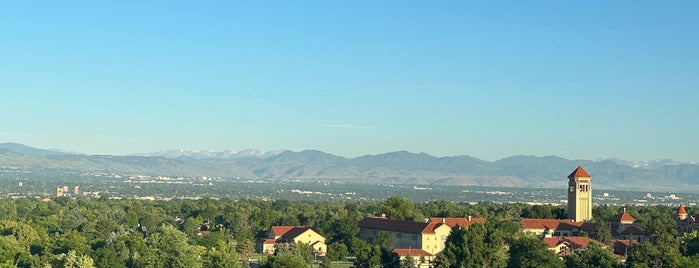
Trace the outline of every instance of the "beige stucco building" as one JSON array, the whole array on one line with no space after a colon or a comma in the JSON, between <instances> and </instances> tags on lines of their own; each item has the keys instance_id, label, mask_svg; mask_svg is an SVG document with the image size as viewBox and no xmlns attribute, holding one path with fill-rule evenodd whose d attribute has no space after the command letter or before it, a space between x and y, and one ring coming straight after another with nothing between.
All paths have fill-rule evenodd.
<instances>
[{"instance_id":1,"label":"beige stucco building","mask_svg":"<svg viewBox=\"0 0 699 268\"><path fill-rule=\"evenodd\" d=\"M300 226L272 226L266 238L258 239L256 242L256 250L258 253L269 254L273 254L275 250L275 247L286 244L297 244L302 243L311 246L315 254L319 256L324 256L327 252L327 246L325 243L326 238L310 227Z\"/></svg>"},{"instance_id":2,"label":"beige stucco building","mask_svg":"<svg viewBox=\"0 0 699 268\"><path fill-rule=\"evenodd\" d=\"M457 225L466 228L476 222L485 223L485 218L433 218L423 222L405 221L393 220L383 217L366 218L359 222L359 226L360 230L359 237L364 240L370 240L382 232L386 232L392 234L395 238L396 242L394 246L395 249L419 249L433 255L444 249L444 243L452 228Z\"/></svg>"}]
</instances>

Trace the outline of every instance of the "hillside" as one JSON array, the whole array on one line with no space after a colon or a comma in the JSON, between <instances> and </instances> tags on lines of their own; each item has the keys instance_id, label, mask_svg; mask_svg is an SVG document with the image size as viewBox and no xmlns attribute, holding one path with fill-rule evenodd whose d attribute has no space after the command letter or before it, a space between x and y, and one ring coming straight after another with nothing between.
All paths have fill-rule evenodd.
<instances>
[{"instance_id":1,"label":"hillside","mask_svg":"<svg viewBox=\"0 0 699 268\"><path fill-rule=\"evenodd\" d=\"M437 157L422 153L414 153L403 151L349 158L313 150L297 152L289 151L266 153L248 150L239 154L231 152L220 154L197 151L196 158L181 152L172 157L158 156L123 156L68 154L33 148L25 145L3 142L0 146L0 168L19 168L29 170L66 170L78 172L100 172L130 174L178 176L200 176L262 180L294 179L340 181L366 183L382 183L428 185L458 185L536 187L562 188L560 181L565 180L568 173L581 163L591 174L596 188L638 190L699 191L699 165L686 163L668 162L662 165L658 164L635 165L613 160L590 161L570 160L554 156L514 156L495 161L486 161L468 156Z\"/></svg>"}]
</instances>

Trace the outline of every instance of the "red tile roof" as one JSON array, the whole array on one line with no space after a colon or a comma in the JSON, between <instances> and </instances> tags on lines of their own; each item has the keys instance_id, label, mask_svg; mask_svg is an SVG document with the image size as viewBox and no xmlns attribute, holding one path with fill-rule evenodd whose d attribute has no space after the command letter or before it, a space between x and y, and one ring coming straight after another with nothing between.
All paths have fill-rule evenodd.
<instances>
[{"instance_id":1,"label":"red tile roof","mask_svg":"<svg viewBox=\"0 0 699 268\"><path fill-rule=\"evenodd\" d=\"M360 228L374 229L379 230L395 232L417 234L430 233L434 233L435 229L442 225L442 223L431 223L408 221L404 221L392 220L385 218L381 218L374 217L370 218L366 218L360 221L358 224Z\"/></svg>"},{"instance_id":2,"label":"red tile roof","mask_svg":"<svg viewBox=\"0 0 699 268\"><path fill-rule=\"evenodd\" d=\"M628 221L632 222L637 220L627 212L622 212L624 213L616 215L608 220L611 222L623 222L621 221L628 222Z\"/></svg>"},{"instance_id":3,"label":"red tile roof","mask_svg":"<svg viewBox=\"0 0 699 268\"><path fill-rule=\"evenodd\" d=\"M591 176L580 166L579 166L567 177L570 179L575 178L586 177L590 178Z\"/></svg>"},{"instance_id":4,"label":"red tile roof","mask_svg":"<svg viewBox=\"0 0 699 268\"><path fill-rule=\"evenodd\" d=\"M308 230L314 230L310 227L306 227L296 226L298 227L293 227L293 228L282 235L282 238L290 240L292 240L295 238Z\"/></svg>"},{"instance_id":5,"label":"red tile roof","mask_svg":"<svg viewBox=\"0 0 699 268\"><path fill-rule=\"evenodd\" d=\"M685 206L682 204L681 203L678 209L678 215L687 215L687 213L685 209Z\"/></svg>"},{"instance_id":6,"label":"red tile roof","mask_svg":"<svg viewBox=\"0 0 699 268\"><path fill-rule=\"evenodd\" d=\"M408 256L409 255L413 257L417 257L422 256L429 257L434 256L431 254L421 249L394 249L393 252L402 257L404 256Z\"/></svg>"},{"instance_id":7,"label":"red tile roof","mask_svg":"<svg viewBox=\"0 0 699 268\"><path fill-rule=\"evenodd\" d=\"M630 241L628 240L612 240L613 250L614 254L621 255L626 255L628 250L630 246ZM639 243L637 241L633 241L634 245L635 244Z\"/></svg>"},{"instance_id":8,"label":"red tile roof","mask_svg":"<svg viewBox=\"0 0 699 268\"><path fill-rule=\"evenodd\" d=\"M429 219L430 224L431 223L443 223L450 227L451 228L453 228L458 225L462 227L467 228L474 223L481 223L485 224L486 222L486 218L479 218L471 217L470 222L468 218L450 218L434 217Z\"/></svg>"},{"instance_id":9,"label":"red tile roof","mask_svg":"<svg viewBox=\"0 0 699 268\"><path fill-rule=\"evenodd\" d=\"M570 236L566 237L548 237L543 239L543 242L550 248L556 247L562 243L567 242L572 248L577 249L582 248L586 248L589 244L593 240L587 237L579 237Z\"/></svg>"},{"instance_id":10,"label":"red tile roof","mask_svg":"<svg viewBox=\"0 0 699 268\"><path fill-rule=\"evenodd\" d=\"M271 229L275 237L278 237L282 236L286 233L294 228L296 226L272 226Z\"/></svg>"},{"instance_id":11,"label":"red tile roof","mask_svg":"<svg viewBox=\"0 0 699 268\"><path fill-rule=\"evenodd\" d=\"M539 229L562 230L569 230L578 229L588 231L594 230L596 224L587 222L576 222L570 219L522 219L521 222L524 229Z\"/></svg>"},{"instance_id":12,"label":"red tile roof","mask_svg":"<svg viewBox=\"0 0 699 268\"><path fill-rule=\"evenodd\" d=\"M553 248L565 242L561 237L547 237L542 240L549 248Z\"/></svg>"},{"instance_id":13,"label":"red tile roof","mask_svg":"<svg viewBox=\"0 0 699 268\"><path fill-rule=\"evenodd\" d=\"M572 236L568 237L564 237L563 239L569 242L573 248L579 249L580 248L585 248L591 243L589 242L594 241L588 237L575 237Z\"/></svg>"}]
</instances>

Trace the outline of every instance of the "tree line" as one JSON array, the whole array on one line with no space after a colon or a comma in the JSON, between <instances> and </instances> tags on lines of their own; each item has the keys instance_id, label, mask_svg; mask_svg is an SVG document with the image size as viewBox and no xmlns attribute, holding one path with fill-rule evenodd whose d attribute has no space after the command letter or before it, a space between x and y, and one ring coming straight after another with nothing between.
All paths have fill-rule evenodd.
<instances>
[{"instance_id":1,"label":"tree line","mask_svg":"<svg viewBox=\"0 0 699 268\"><path fill-rule=\"evenodd\" d=\"M271 225L312 226L327 238L328 252L319 265L328 266L331 261L353 259L355 267L410 267L421 260L410 257L402 261L391 251L395 238L386 233L370 241L358 240L358 223L362 218L386 214L390 219L422 221L430 217L486 217L487 224L474 224L468 229L454 229L447 239L445 250L435 257L436 267L624 267L608 248L611 238L603 228L591 235L600 242L583 251L576 251L562 261L538 239L522 232L519 222L520 218L566 218L565 206L482 203L475 204L435 201L415 204L402 197L391 197L379 203L351 202L318 202L275 200L221 200L209 199L161 201L57 198L47 201L35 199L0 199L0 267L247 267L247 259L254 255L254 240L266 236ZM643 221L643 228L651 234L651 241L633 246L629 252L626 267L656 267L699 266L699 236L691 234L679 238L675 223L675 208L655 206L651 207L626 207L626 211ZM306 245L295 245L280 250L261 263L261 267L296 267L313 263L314 257ZM592 209L597 226L606 226L606 220L622 211L623 207L599 206Z\"/></svg>"}]
</instances>

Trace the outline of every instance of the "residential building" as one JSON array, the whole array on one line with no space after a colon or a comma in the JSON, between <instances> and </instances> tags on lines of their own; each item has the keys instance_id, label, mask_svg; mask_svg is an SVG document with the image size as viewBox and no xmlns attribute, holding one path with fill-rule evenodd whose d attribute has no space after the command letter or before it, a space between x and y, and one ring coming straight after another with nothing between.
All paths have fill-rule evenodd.
<instances>
[{"instance_id":1,"label":"residential building","mask_svg":"<svg viewBox=\"0 0 699 268\"><path fill-rule=\"evenodd\" d=\"M549 250L554 251L560 258L564 257L577 250L586 248L593 240L587 237L547 237L543 238L543 242L548 246Z\"/></svg>"},{"instance_id":2,"label":"residential building","mask_svg":"<svg viewBox=\"0 0 699 268\"><path fill-rule=\"evenodd\" d=\"M326 238L318 233L317 231L310 227L302 226L272 226L266 238L261 238L256 241L256 252L264 254L273 254L276 247L291 244L297 244L302 243L312 247L315 255L324 257L327 252L327 245L325 244Z\"/></svg>"}]
</instances>

